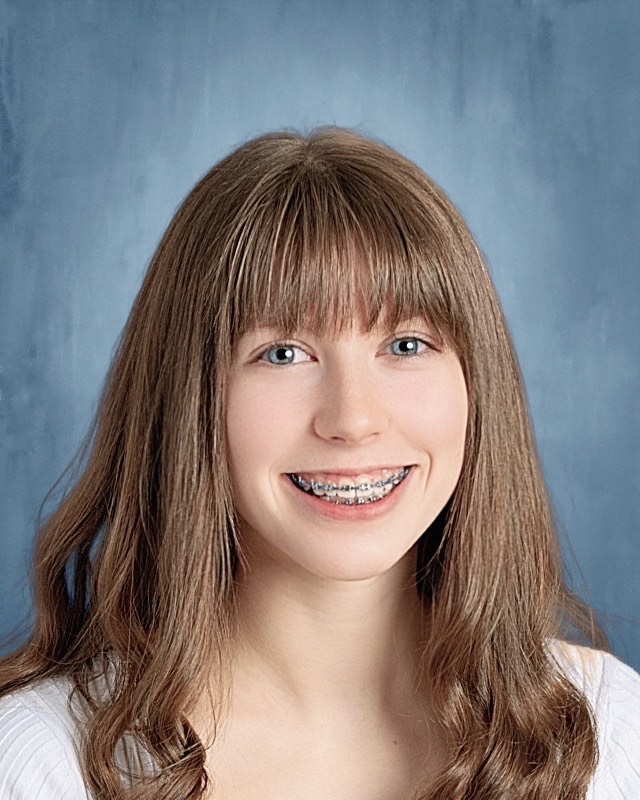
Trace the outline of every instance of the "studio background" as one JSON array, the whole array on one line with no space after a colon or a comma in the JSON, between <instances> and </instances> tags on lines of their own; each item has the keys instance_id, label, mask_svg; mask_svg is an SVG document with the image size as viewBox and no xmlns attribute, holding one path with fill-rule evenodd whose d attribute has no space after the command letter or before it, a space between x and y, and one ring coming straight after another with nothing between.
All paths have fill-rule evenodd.
<instances>
[{"instance_id":1,"label":"studio background","mask_svg":"<svg viewBox=\"0 0 640 800\"><path fill-rule=\"evenodd\" d=\"M465 216L486 257L517 346L547 481L556 510L573 586L600 612L617 654L640 671L640 382L639 85L640 4L635 0L267 0L0 0L0 636L6 635L30 607L27 573L37 511L45 494L73 456L90 422L114 347L159 237L185 194L210 166L244 139L273 128L338 124L378 137L418 163L443 186Z\"/></svg>"}]
</instances>

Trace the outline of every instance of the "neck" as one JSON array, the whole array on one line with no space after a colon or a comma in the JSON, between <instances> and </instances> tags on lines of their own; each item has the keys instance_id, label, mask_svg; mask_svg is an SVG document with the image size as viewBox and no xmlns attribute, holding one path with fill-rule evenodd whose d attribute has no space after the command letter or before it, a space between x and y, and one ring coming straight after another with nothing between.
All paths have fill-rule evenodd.
<instances>
[{"instance_id":1,"label":"neck","mask_svg":"<svg viewBox=\"0 0 640 800\"><path fill-rule=\"evenodd\" d=\"M234 685L240 685L243 694L254 695L251 690L276 697L309 718L325 719L331 709L365 709L373 713L401 712L415 706L414 677L416 673L422 620L422 605L414 586L415 547L402 560L384 574L360 580L344 581L320 578L298 568L288 568L270 558L249 559L249 569L240 573L237 583L237 638L235 650Z\"/></svg>"}]
</instances>

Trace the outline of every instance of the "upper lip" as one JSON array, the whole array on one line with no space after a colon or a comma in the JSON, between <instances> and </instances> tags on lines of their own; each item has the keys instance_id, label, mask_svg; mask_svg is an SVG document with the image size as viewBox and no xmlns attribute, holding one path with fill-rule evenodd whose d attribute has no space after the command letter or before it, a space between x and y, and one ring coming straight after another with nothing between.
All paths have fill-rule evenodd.
<instances>
[{"instance_id":1,"label":"upper lip","mask_svg":"<svg viewBox=\"0 0 640 800\"><path fill-rule=\"evenodd\" d=\"M324 473L345 476L355 476L383 470L397 470L404 469L406 465L400 464L389 465L388 463L383 465L368 466L349 468L329 468L325 467L314 469L307 469L297 470L289 474L318 473Z\"/></svg>"}]
</instances>

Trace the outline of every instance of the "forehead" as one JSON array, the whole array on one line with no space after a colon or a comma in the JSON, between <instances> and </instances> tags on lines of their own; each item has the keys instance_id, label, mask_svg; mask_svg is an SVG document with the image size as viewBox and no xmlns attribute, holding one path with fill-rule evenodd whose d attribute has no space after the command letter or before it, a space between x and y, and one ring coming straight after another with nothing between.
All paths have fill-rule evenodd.
<instances>
[{"instance_id":1,"label":"forehead","mask_svg":"<svg viewBox=\"0 0 640 800\"><path fill-rule=\"evenodd\" d=\"M290 335L305 330L321 336L337 336L350 332L380 332L393 331L402 323L413 320L425 322L444 339L450 328L441 307L440 298L428 297L423 287L418 287L402 266L398 267L396 276L391 278L389 265L370 265L360 256L348 264L314 263L301 266L286 264L272 271L271 279L259 282L260 290L255 283L242 301L238 296L233 331L236 341L246 333L260 328L273 330Z\"/></svg>"},{"instance_id":2,"label":"forehead","mask_svg":"<svg viewBox=\"0 0 640 800\"><path fill-rule=\"evenodd\" d=\"M241 340L252 338L299 336L311 335L314 339L324 339L332 341L343 339L362 337L376 338L396 333L400 330L415 329L432 332L434 336L438 336L427 318L409 318L400 320L398 325L390 325L386 322L380 322L372 326L365 326L361 320L355 318L347 324L342 325L339 329L330 328L326 326L322 328L304 324L299 328L287 329L274 325L262 324L247 330L240 336Z\"/></svg>"}]
</instances>

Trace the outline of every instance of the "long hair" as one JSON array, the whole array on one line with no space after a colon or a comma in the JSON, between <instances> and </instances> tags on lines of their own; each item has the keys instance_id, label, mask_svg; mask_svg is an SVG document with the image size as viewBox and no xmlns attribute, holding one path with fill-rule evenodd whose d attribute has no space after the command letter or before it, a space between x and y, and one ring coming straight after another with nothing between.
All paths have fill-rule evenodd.
<instances>
[{"instance_id":1,"label":"long hair","mask_svg":"<svg viewBox=\"0 0 640 800\"><path fill-rule=\"evenodd\" d=\"M230 646L234 633L234 575L242 556L228 470L224 426L226 380L238 337L257 325L339 331L352 321L356 300L364 292L369 330L383 318L390 327L409 317L425 317L459 355L467 387L469 410L462 473L449 503L419 541L416 585L427 614L420 676L449 738L451 760L439 776L417 794L423 800L581 800L598 761L595 723L588 703L549 655L550 643L580 629L587 641L597 642L598 632L588 610L565 588L552 515L538 461L517 361L495 291L471 234L448 198L418 167L385 146L345 130L329 128L305 136L288 132L269 134L246 143L211 169L186 198L159 244L129 318L105 386L80 479L41 528L34 557L35 627L28 642L0 662L1 695L46 677L68 676L85 705L81 765L96 800L203 798L207 783L204 746L189 721L189 712L215 673L211 702L216 723L224 717L230 682ZM118 754L126 740L149 755L153 766L127 788Z\"/></svg>"}]
</instances>

